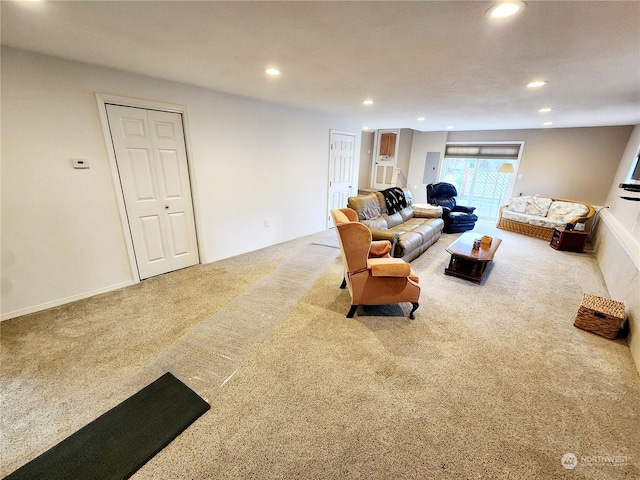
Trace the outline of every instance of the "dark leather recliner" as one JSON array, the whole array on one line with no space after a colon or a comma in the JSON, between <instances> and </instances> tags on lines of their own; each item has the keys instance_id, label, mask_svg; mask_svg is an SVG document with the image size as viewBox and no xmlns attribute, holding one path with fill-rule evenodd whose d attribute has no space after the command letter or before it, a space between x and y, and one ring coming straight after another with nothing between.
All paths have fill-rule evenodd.
<instances>
[{"instance_id":1,"label":"dark leather recliner","mask_svg":"<svg viewBox=\"0 0 640 480\"><path fill-rule=\"evenodd\" d=\"M454 185L448 183L440 182L441 183L430 184L426 186L427 194L427 203L443 207L444 233L458 233L467 231L473 229L478 218L474 213L475 207L460 206L456 204L457 191Z\"/></svg>"}]
</instances>

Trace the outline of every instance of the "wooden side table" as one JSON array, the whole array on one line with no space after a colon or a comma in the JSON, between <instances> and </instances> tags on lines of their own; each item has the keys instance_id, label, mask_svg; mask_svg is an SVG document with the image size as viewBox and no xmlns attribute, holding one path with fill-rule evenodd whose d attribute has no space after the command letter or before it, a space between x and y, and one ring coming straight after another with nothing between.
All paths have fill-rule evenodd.
<instances>
[{"instance_id":1,"label":"wooden side table","mask_svg":"<svg viewBox=\"0 0 640 480\"><path fill-rule=\"evenodd\" d=\"M582 254L588 239L589 233L584 231L567 230L563 227L556 227L550 242L550 246L556 250L577 252Z\"/></svg>"}]
</instances>

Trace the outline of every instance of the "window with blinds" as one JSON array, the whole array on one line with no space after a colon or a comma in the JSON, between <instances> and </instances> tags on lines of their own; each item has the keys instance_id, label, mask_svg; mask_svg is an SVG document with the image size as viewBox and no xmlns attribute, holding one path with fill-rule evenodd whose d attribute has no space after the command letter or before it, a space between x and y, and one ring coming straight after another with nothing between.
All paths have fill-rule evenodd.
<instances>
[{"instance_id":1,"label":"window with blinds","mask_svg":"<svg viewBox=\"0 0 640 480\"><path fill-rule=\"evenodd\" d=\"M507 200L513 189L518 161L524 142L503 143L469 144L446 144L443 165L440 172L440 181L453 184L458 192L458 203L476 207L476 213L480 218L492 220L496 217L500 205Z\"/></svg>"}]
</instances>

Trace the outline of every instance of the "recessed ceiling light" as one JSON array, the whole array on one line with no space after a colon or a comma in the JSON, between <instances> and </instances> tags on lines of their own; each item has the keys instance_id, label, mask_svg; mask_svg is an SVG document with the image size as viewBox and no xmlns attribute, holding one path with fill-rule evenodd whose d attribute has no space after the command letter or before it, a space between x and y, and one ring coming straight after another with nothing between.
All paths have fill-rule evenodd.
<instances>
[{"instance_id":1,"label":"recessed ceiling light","mask_svg":"<svg viewBox=\"0 0 640 480\"><path fill-rule=\"evenodd\" d=\"M495 18L502 18L511 16L523 10L526 5L524 2L516 0L507 1L498 3L492 6L486 13L487 16Z\"/></svg>"},{"instance_id":2,"label":"recessed ceiling light","mask_svg":"<svg viewBox=\"0 0 640 480\"><path fill-rule=\"evenodd\" d=\"M544 122L543 124L544 126L548 126L553 124L553 122L549 121L548 122Z\"/></svg>"},{"instance_id":3,"label":"recessed ceiling light","mask_svg":"<svg viewBox=\"0 0 640 480\"><path fill-rule=\"evenodd\" d=\"M425 117L419 117L418 116L417 121L424 121L425 119Z\"/></svg>"},{"instance_id":4,"label":"recessed ceiling light","mask_svg":"<svg viewBox=\"0 0 640 480\"><path fill-rule=\"evenodd\" d=\"M536 81L528 82L527 87L532 88L537 88L546 85L547 81L542 80L538 80Z\"/></svg>"},{"instance_id":5,"label":"recessed ceiling light","mask_svg":"<svg viewBox=\"0 0 640 480\"><path fill-rule=\"evenodd\" d=\"M369 99L367 99L362 102L362 103L366 105L372 105L374 103L373 100Z\"/></svg>"},{"instance_id":6,"label":"recessed ceiling light","mask_svg":"<svg viewBox=\"0 0 640 480\"><path fill-rule=\"evenodd\" d=\"M363 130L367 130L370 128L367 126L363 126Z\"/></svg>"},{"instance_id":7,"label":"recessed ceiling light","mask_svg":"<svg viewBox=\"0 0 640 480\"><path fill-rule=\"evenodd\" d=\"M281 70L278 70L280 69L273 67L271 67L264 70L267 75L273 76L277 76L281 74Z\"/></svg>"},{"instance_id":8,"label":"recessed ceiling light","mask_svg":"<svg viewBox=\"0 0 640 480\"><path fill-rule=\"evenodd\" d=\"M547 113L552 111L552 108L548 107L544 107L540 109L539 108L539 113Z\"/></svg>"},{"instance_id":9,"label":"recessed ceiling light","mask_svg":"<svg viewBox=\"0 0 640 480\"><path fill-rule=\"evenodd\" d=\"M451 130L455 127L452 126L447 126L447 130Z\"/></svg>"}]
</instances>

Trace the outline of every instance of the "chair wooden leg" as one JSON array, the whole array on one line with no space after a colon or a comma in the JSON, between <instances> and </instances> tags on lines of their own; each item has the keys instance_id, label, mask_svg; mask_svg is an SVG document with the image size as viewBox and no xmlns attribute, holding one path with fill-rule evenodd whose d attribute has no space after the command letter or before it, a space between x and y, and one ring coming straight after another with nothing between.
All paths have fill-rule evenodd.
<instances>
[{"instance_id":1,"label":"chair wooden leg","mask_svg":"<svg viewBox=\"0 0 640 480\"><path fill-rule=\"evenodd\" d=\"M351 305L351 307L349 311L346 316L348 318L352 318L354 315L357 309L358 305Z\"/></svg>"},{"instance_id":2,"label":"chair wooden leg","mask_svg":"<svg viewBox=\"0 0 640 480\"><path fill-rule=\"evenodd\" d=\"M409 318L413 320L414 318L415 320L414 312L418 309L419 305L419 303L417 302L411 302L413 306L412 310L410 311Z\"/></svg>"},{"instance_id":3,"label":"chair wooden leg","mask_svg":"<svg viewBox=\"0 0 640 480\"><path fill-rule=\"evenodd\" d=\"M340 289L345 289L347 284L346 282L346 278L343 278L342 284L340 285Z\"/></svg>"}]
</instances>

